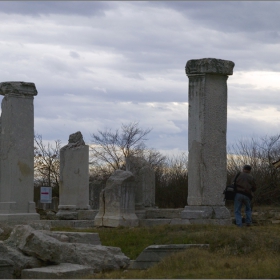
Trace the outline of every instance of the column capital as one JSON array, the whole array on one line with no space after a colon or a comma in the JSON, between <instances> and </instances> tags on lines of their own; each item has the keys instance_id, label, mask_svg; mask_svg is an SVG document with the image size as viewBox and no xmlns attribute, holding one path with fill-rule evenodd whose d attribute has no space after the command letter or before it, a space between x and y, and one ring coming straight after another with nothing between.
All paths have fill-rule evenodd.
<instances>
[{"instance_id":1,"label":"column capital","mask_svg":"<svg viewBox=\"0 0 280 280\"><path fill-rule=\"evenodd\" d=\"M199 74L208 74L227 75L231 75L233 74L234 62L227 60L218 59L214 58L205 58L201 59L193 59L188 61L185 68L186 75Z\"/></svg>"},{"instance_id":2,"label":"column capital","mask_svg":"<svg viewBox=\"0 0 280 280\"><path fill-rule=\"evenodd\" d=\"M5 95L3 96L10 94L20 95L31 96L35 96L37 95L37 91L34 83L28 82L24 82L10 81L8 82L4 82L0 83L0 95Z\"/></svg>"}]
</instances>

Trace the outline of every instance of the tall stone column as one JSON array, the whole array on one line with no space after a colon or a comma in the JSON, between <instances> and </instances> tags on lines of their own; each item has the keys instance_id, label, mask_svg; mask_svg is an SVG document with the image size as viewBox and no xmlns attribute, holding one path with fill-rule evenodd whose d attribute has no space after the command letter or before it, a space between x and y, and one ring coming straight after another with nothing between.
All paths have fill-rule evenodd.
<instances>
[{"instance_id":1,"label":"tall stone column","mask_svg":"<svg viewBox=\"0 0 280 280\"><path fill-rule=\"evenodd\" d=\"M89 146L85 144L82 134L78 130L78 132L71 134L67 145L61 148L60 153L60 166L59 203L57 216L61 219L79 219L79 212L81 214L83 210L90 211L89 200Z\"/></svg>"},{"instance_id":2,"label":"tall stone column","mask_svg":"<svg viewBox=\"0 0 280 280\"><path fill-rule=\"evenodd\" d=\"M227 159L226 142L227 120L227 83L228 75L232 75L233 71L234 63L230 61L212 58L199 59L189 60L186 65L186 73L189 79L189 110L188 145L189 149L188 172L188 204L182 213L182 218L195 219L223 219L229 217L228 210L224 207L223 194L222 194L226 184L226 171Z\"/></svg>"},{"instance_id":3,"label":"tall stone column","mask_svg":"<svg viewBox=\"0 0 280 280\"><path fill-rule=\"evenodd\" d=\"M40 219L39 214L36 213L34 199L34 115L33 98L38 94L34 83L18 82L4 82L0 84L0 94L5 96L2 101L1 126L1 139L0 168L1 172L0 185L0 220L11 220Z\"/></svg>"}]
</instances>

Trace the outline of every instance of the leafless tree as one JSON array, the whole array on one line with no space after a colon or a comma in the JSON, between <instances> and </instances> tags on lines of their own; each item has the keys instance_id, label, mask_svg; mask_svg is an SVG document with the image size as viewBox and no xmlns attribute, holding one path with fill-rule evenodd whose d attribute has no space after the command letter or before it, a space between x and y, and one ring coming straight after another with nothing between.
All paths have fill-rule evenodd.
<instances>
[{"instance_id":1,"label":"leafless tree","mask_svg":"<svg viewBox=\"0 0 280 280\"><path fill-rule=\"evenodd\" d=\"M34 168L35 182L36 184L45 185L52 187L56 187L58 190L59 184L59 168L60 164L59 157L59 153L61 146L61 140L55 140L54 147L49 143L46 146L43 142L42 135L36 134L34 137Z\"/></svg>"},{"instance_id":2,"label":"leafless tree","mask_svg":"<svg viewBox=\"0 0 280 280\"><path fill-rule=\"evenodd\" d=\"M92 145L90 146L91 154L91 161L90 159L91 169L92 173L96 173L103 174L105 177L109 174L118 169L124 169L125 165L125 158L130 155L139 156L143 155L143 152L145 148L145 143L146 137L151 130L152 129L145 129L140 128L138 122L134 122L127 124L122 124L120 131L119 130L113 131L109 129L92 134Z\"/></svg>"},{"instance_id":3,"label":"leafless tree","mask_svg":"<svg viewBox=\"0 0 280 280\"><path fill-rule=\"evenodd\" d=\"M241 169L244 164L250 164L252 167L252 174L255 178L258 187L254 197L254 202L261 204L273 203L274 204L280 204L280 169L275 169L272 163L280 158L280 134L273 136L266 136L258 138L252 138L249 140L239 140L239 142L232 147L228 154L228 178L230 181L236 172Z\"/></svg>"}]
</instances>

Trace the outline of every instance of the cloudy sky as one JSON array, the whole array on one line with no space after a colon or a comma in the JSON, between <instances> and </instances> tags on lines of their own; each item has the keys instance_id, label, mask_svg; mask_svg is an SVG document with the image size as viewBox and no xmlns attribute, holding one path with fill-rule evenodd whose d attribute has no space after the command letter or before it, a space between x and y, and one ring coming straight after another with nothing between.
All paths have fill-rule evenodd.
<instances>
[{"instance_id":1,"label":"cloudy sky","mask_svg":"<svg viewBox=\"0 0 280 280\"><path fill-rule=\"evenodd\" d=\"M87 143L90 143L91 133L108 128L115 130L125 123L137 121L142 128L152 128L147 145L163 152L172 154L187 150L188 120L188 79L185 74L185 65L188 60L209 57L230 60L235 63L234 74L228 78L228 117L227 138L228 146L240 139L269 135L280 134L280 2L258 1L245 2L211 1L202 2L198 1L171 2L165 1L143 2L131 1L120 2L116 1L59 1L19 1L0 1L0 81L22 81L35 83L39 94L34 98L35 110L35 132L41 134L46 141L61 140L66 144L69 134L81 130Z\"/></svg>"}]
</instances>

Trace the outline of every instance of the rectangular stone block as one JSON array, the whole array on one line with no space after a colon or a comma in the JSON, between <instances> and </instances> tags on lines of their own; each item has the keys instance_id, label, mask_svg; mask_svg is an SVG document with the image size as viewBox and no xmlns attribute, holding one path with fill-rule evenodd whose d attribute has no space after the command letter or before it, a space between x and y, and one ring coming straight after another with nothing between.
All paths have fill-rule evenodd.
<instances>
[{"instance_id":1,"label":"rectangular stone block","mask_svg":"<svg viewBox=\"0 0 280 280\"><path fill-rule=\"evenodd\" d=\"M213 218L214 210L213 212L213 207L209 206L185 206L184 210L181 213L181 218L184 219L209 219Z\"/></svg>"},{"instance_id":2,"label":"rectangular stone block","mask_svg":"<svg viewBox=\"0 0 280 280\"><path fill-rule=\"evenodd\" d=\"M77 279L82 278L89 275L93 275L94 273L92 268L88 266L74 264L68 263L60 263L62 264L48 266L44 267L30 269L26 269L22 270L21 277L23 279Z\"/></svg>"},{"instance_id":3,"label":"rectangular stone block","mask_svg":"<svg viewBox=\"0 0 280 280\"><path fill-rule=\"evenodd\" d=\"M97 215L98 211L99 210L77 210L78 218L78 220L94 220L96 215Z\"/></svg>"},{"instance_id":4,"label":"rectangular stone block","mask_svg":"<svg viewBox=\"0 0 280 280\"><path fill-rule=\"evenodd\" d=\"M183 208L179 208L175 209L147 209L146 211L146 215L147 219L165 218L166 219L180 218L181 216L181 212L185 209Z\"/></svg>"}]
</instances>

